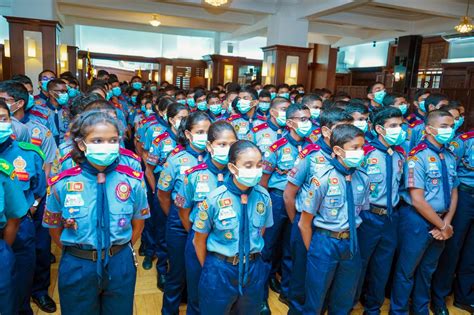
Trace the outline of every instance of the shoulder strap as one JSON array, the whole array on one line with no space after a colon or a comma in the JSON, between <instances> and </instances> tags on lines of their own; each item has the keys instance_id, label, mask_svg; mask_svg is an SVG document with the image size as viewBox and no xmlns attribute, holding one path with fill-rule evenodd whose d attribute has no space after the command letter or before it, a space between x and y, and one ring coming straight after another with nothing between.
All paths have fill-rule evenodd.
<instances>
[{"instance_id":1,"label":"shoulder strap","mask_svg":"<svg viewBox=\"0 0 474 315\"><path fill-rule=\"evenodd\" d=\"M377 149L373 146L368 144L363 147L364 153L365 157L366 156L370 153L376 150Z\"/></svg>"},{"instance_id":2,"label":"shoulder strap","mask_svg":"<svg viewBox=\"0 0 474 315\"><path fill-rule=\"evenodd\" d=\"M37 146L33 144L25 142L18 142L18 146L23 149L29 151L33 151L37 153L44 161L45 159L45 155L41 149Z\"/></svg>"},{"instance_id":3,"label":"shoulder strap","mask_svg":"<svg viewBox=\"0 0 474 315\"><path fill-rule=\"evenodd\" d=\"M299 153L299 158L302 159L303 159L311 153L314 152L318 151L321 149L319 145L315 144L311 144L307 146Z\"/></svg>"},{"instance_id":4,"label":"shoulder strap","mask_svg":"<svg viewBox=\"0 0 474 315\"><path fill-rule=\"evenodd\" d=\"M82 169L78 166L74 166L76 167L71 168L60 173L48 179L48 185L51 186L53 185L62 179L68 177L77 175L81 173L82 171Z\"/></svg>"},{"instance_id":5,"label":"shoulder strap","mask_svg":"<svg viewBox=\"0 0 474 315\"><path fill-rule=\"evenodd\" d=\"M143 178L143 173L135 170L132 168L125 165L119 165L116 167L116 171L120 173L125 174L133 178L140 180Z\"/></svg>"},{"instance_id":6,"label":"shoulder strap","mask_svg":"<svg viewBox=\"0 0 474 315\"><path fill-rule=\"evenodd\" d=\"M138 161L139 162L141 162L141 158L136 154L132 151L124 148L119 148L119 153L122 155L124 155L134 159Z\"/></svg>"},{"instance_id":7,"label":"shoulder strap","mask_svg":"<svg viewBox=\"0 0 474 315\"><path fill-rule=\"evenodd\" d=\"M238 119L242 117L240 114L235 114L226 119L229 121L232 121Z\"/></svg>"},{"instance_id":8,"label":"shoulder strap","mask_svg":"<svg viewBox=\"0 0 474 315\"><path fill-rule=\"evenodd\" d=\"M208 168L207 164L206 163L203 163L199 164L185 171L185 174L188 175L189 175L194 172L200 170L204 170Z\"/></svg>"},{"instance_id":9,"label":"shoulder strap","mask_svg":"<svg viewBox=\"0 0 474 315\"><path fill-rule=\"evenodd\" d=\"M252 128L253 132L257 132L261 130L265 129L269 127L267 123L263 123L261 124Z\"/></svg>"},{"instance_id":10,"label":"shoulder strap","mask_svg":"<svg viewBox=\"0 0 474 315\"><path fill-rule=\"evenodd\" d=\"M269 150L272 152L274 152L279 149L279 148L289 142L288 141L286 138L282 138L278 140L275 143L270 146Z\"/></svg>"},{"instance_id":11,"label":"shoulder strap","mask_svg":"<svg viewBox=\"0 0 474 315\"><path fill-rule=\"evenodd\" d=\"M182 145L178 145L175 149L170 152L170 156L173 156L182 151L185 149Z\"/></svg>"},{"instance_id":12,"label":"shoulder strap","mask_svg":"<svg viewBox=\"0 0 474 315\"><path fill-rule=\"evenodd\" d=\"M165 132L161 134L156 137L153 141L153 142L156 146L158 144L163 140L168 137L169 137L169 133L167 132Z\"/></svg>"},{"instance_id":13,"label":"shoulder strap","mask_svg":"<svg viewBox=\"0 0 474 315\"><path fill-rule=\"evenodd\" d=\"M467 132L461 135L460 138L461 140L465 141L474 137L474 131L471 131Z\"/></svg>"},{"instance_id":14,"label":"shoulder strap","mask_svg":"<svg viewBox=\"0 0 474 315\"><path fill-rule=\"evenodd\" d=\"M406 153L404 149L402 149L404 148L400 146L396 146L394 147L395 151L403 155L404 156L406 156Z\"/></svg>"},{"instance_id":15,"label":"shoulder strap","mask_svg":"<svg viewBox=\"0 0 474 315\"><path fill-rule=\"evenodd\" d=\"M0 159L0 172L2 172L7 175L7 176L12 177L14 171L14 167L12 164L7 161L3 159Z\"/></svg>"},{"instance_id":16,"label":"shoulder strap","mask_svg":"<svg viewBox=\"0 0 474 315\"><path fill-rule=\"evenodd\" d=\"M417 153L426 149L427 147L428 146L424 143L420 143L419 145L415 147L409 152L409 156L413 156L417 154Z\"/></svg>"}]
</instances>

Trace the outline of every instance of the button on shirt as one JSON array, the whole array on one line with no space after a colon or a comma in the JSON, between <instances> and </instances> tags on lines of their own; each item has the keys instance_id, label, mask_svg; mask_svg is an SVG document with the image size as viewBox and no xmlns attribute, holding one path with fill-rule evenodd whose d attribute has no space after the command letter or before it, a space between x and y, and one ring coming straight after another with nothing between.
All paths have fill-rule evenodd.
<instances>
[{"instance_id":1,"label":"button on shirt","mask_svg":"<svg viewBox=\"0 0 474 315\"><path fill-rule=\"evenodd\" d=\"M5 228L8 219L19 218L23 217L27 212L29 208L19 183L13 172L13 165L2 159L0 159L0 228Z\"/></svg>"},{"instance_id":2,"label":"button on shirt","mask_svg":"<svg viewBox=\"0 0 474 315\"><path fill-rule=\"evenodd\" d=\"M239 254L239 230L240 218L242 214L241 196L233 194L224 186L221 186L209 194L208 198L199 205L198 213L193 225L193 230L200 233L208 234L207 245L208 252L215 252L230 257ZM273 222L271 201L268 193L262 186L256 185L248 196L247 214L249 219L250 250L249 253L258 253L263 250L264 242L262 234L262 229L272 226Z\"/></svg>"},{"instance_id":3,"label":"button on shirt","mask_svg":"<svg viewBox=\"0 0 474 315\"><path fill-rule=\"evenodd\" d=\"M462 134L457 137L450 143L449 148L452 153L456 156L457 166L457 174L460 182L467 186L474 187L474 130L466 133Z\"/></svg>"}]
</instances>

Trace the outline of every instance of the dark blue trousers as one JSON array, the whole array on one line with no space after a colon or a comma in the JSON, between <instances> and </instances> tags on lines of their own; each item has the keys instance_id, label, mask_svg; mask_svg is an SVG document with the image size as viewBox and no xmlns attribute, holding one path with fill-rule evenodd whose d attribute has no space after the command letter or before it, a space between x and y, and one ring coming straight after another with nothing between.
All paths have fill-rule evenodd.
<instances>
[{"instance_id":1,"label":"dark blue trousers","mask_svg":"<svg viewBox=\"0 0 474 315\"><path fill-rule=\"evenodd\" d=\"M270 190L270 196L272 201L273 219L274 223L272 227L267 228L264 235L265 246L262 252L262 258L266 265L267 272L266 283L268 284L269 279L275 275L270 274L276 270L271 267L281 265L275 260L279 258L275 254L278 246L283 246L281 263L282 277L281 284L282 290L281 292L282 296L287 297L289 289L289 282L291 271L291 254L290 245L291 223L288 218L283 198L283 192L279 190ZM266 285L265 290L264 299L268 299L268 285Z\"/></svg>"},{"instance_id":2,"label":"dark blue trousers","mask_svg":"<svg viewBox=\"0 0 474 315\"><path fill-rule=\"evenodd\" d=\"M299 221L301 217L301 213L297 212L291 228L291 236L290 243L292 263L292 270L289 285L289 292L288 296L289 300L289 314L291 315L302 314L305 300L305 283L307 259L307 251L301 236L301 233L298 226Z\"/></svg>"},{"instance_id":3,"label":"dark blue trousers","mask_svg":"<svg viewBox=\"0 0 474 315\"><path fill-rule=\"evenodd\" d=\"M200 315L199 306L199 296L198 291L200 278L202 269L196 254L194 244L193 245L194 232L195 231L191 230L188 235L185 250L185 257L187 292L187 315Z\"/></svg>"},{"instance_id":4,"label":"dark blue trousers","mask_svg":"<svg viewBox=\"0 0 474 315\"><path fill-rule=\"evenodd\" d=\"M356 304L361 292L364 296L365 306L365 314L380 314L380 309L384 302L385 296L385 288L390 274L393 257L397 247L398 239L398 228L399 216L398 211L393 212L391 216L374 214L369 211L362 211L360 215L363 221L358 230L358 238L362 264L361 274L358 286L358 291L355 297ZM361 291L365 280L366 285L363 292Z\"/></svg>"},{"instance_id":5,"label":"dark blue trousers","mask_svg":"<svg viewBox=\"0 0 474 315\"><path fill-rule=\"evenodd\" d=\"M463 252L461 257L460 262L458 267L456 280L454 283L454 300L459 303L467 305L471 305L474 304L474 291L473 287L474 281L474 251L472 250L474 247L474 226L472 226L467 237Z\"/></svg>"},{"instance_id":6,"label":"dark blue trousers","mask_svg":"<svg viewBox=\"0 0 474 315\"><path fill-rule=\"evenodd\" d=\"M353 306L353 302L356 291L361 268L361 262L360 251L358 251L352 256L350 250L350 240L338 240L314 231L307 257L306 282L306 293L303 314L313 315L323 313L325 304L327 304L329 314L349 314Z\"/></svg>"},{"instance_id":7,"label":"dark blue trousers","mask_svg":"<svg viewBox=\"0 0 474 315\"><path fill-rule=\"evenodd\" d=\"M428 233L434 227L428 222L418 213L414 207L405 204L400 207L399 234L399 253L395 268L391 297L391 314L409 314L409 302L411 296L411 313L429 315L430 287L433 273L436 269L439 258L444 248L445 242L436 240Z\"/></svg>"},{"instance_id":8,"label":"dark blue trousers","mask_svg":"<svg viewBox=\"0 0 474 315\"><path fill-rule=\"evenodd\" d=\"M46 198L43 198L38 207L36 212L33 217L33 222L34 222L36 237L35 235L36 249L36 266L35 266L32 292L32 296L38 298L48 294L48 290L50 285L51 271L51 238L48 229L42 226L42 223Z\"/></svg>"},{"instance_id":9,"label":"dark blue trousers","mask_svg":"<svg viewBox=\"0 0 474 315\"><path fill-rule=\"evenodd\" d=\"M243 295L239 295L239 266L231 264L221 260L210 253L208 253L203 267L199 284L199 293L200 309L202 314L211 315L233 314L248 315L259 315L260 309L263 298L263 288L265 284L265 278L264 276L266 267L260 258L249 262L249 269L248 280L243 289Z\"/></svg>"},{"instance_id":10,"label":"dark blue trousers","mask_svg":"<svg viewBox=\"0 0 474 315\"><path fill-rule=\"evenodd\" d=\"M35 227L32 219L28 216L24 216L21 221L12 249L15 255L15 275L13 279L14 286L14 290L16 297L15 310L23 314L33 314L30 304L30 300L36 261L35 242Z\"/></svg>"},{"instance_id":11,"label":"dark blue trousers","mask_svg":"<svg viewBox=\"0 0 474 315\"><path fill-rule=\"evenodd\" d=\"M169 268L166 276L165 291L164 289L162 314L167 315L167 314L174 315L179 313L179 307L186 282L185 259L185 248L188 234L182 224L178 214L178 208L172 203L167 221L166 240L168 251Z\"/></svg>"},{"instance_id":12,"label":"dark blue trousers","mask_svg":"<svg viewBox=\"0 0 474 315\"><path fill-rule=\"evenodd\" d=\"M438 268L433 276L432 289L432 304L441 307L445 307L445 298L451 294L454 277L460 256L464 252L472 252L474 249L465 246L468 236L473 237L474 233L469 233L472 228L474 220L474 195L459 189L458 201L457 208L452 223L454 233L452 237L446 241L446 246L439 260ZM461 291L467 291L472 290L473 282ZM474 303L473 300L468 304Z\"/></svg>"},{"instance_id":13,"label":"dark blue trousers","mask_svg":"<svg viewBox=\"0 0 474 315\"><path fill-rule=\"evenodd\" d=\"M15 299L16 299L13 287L13 279L15 275L15 256L12 250L8 244L2 239L0 239L0 303L0 314L4 314L9 315L14 314L14 307L16 306Z\"/></svg>"},{"instance_id":14,"label":"dark blue trousers","mask_svg":"<svg viewBox=\"0 0 474 315\"><path fill-rule=\"evenodd\" d=\"M90 315L109 314L119 315L133 314L133 308L134 294L136 279L136 269L134 262L131 245L121 250L119 253L110 258L102 279L100 287L97 272L96 262L89 260L77 258L67 253L63 254L59 267L59 276L58 280L61 309L61 313L67 315L81 315L86 314Z\"/></svg>"}]
</instances>

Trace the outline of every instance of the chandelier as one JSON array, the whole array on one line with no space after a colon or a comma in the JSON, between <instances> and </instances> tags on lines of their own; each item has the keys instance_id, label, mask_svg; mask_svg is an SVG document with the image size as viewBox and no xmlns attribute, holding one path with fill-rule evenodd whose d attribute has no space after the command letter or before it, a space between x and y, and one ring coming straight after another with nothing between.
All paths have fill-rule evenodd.
<instances>
[{"instance_id":1,"label":"chandelier","mask_svg":"<svg viewBox=\"0 0 474 315\"><path fill-rule=\"evenodd\" d=\"M219 6L227 4L228 0L205 0L206 3L212 6L219 7Z\"/></svg>"},{"instance_id":2,"label":"chandelier","mask_svg":"<svg viewBox=\"0 0 474 315\"><path fill-rule=\"evenodd\" d=\"M462 33L468 33L472 31L474 27L469 16L469 0L468 0L466 12L465 16L461 17L461 21L460 24L456 25L454 28L457 32Z\"/></svg>"},{"instance_id":3,"label":"chandelier","mask_svg":"<svg viewBox=\"0 0 474 315\"><path fill-rule=\"evenodd\" d=\"M158 27L161 23L157 18L157 16L155 15L153 15L153 19L148 22L154 27Z\"/></svg>"}]
</instances>

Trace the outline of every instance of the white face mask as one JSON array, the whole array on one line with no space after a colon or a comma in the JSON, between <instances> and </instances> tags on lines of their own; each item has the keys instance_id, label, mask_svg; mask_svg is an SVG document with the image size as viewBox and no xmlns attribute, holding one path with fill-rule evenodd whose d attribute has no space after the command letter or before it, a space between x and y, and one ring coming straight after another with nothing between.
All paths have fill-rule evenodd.
<instances>
[{"instance_id":1,"label":"white face mask","mask_svg":"<svg viewBox=\"0 0 474 315\"><path fill-rule=\"evenodd\" d=\"M356 120L358 121L354 121L353 124L365 133L367 131L368 127L368 122L365 120Z\"/></svg>"}]
</instances>

